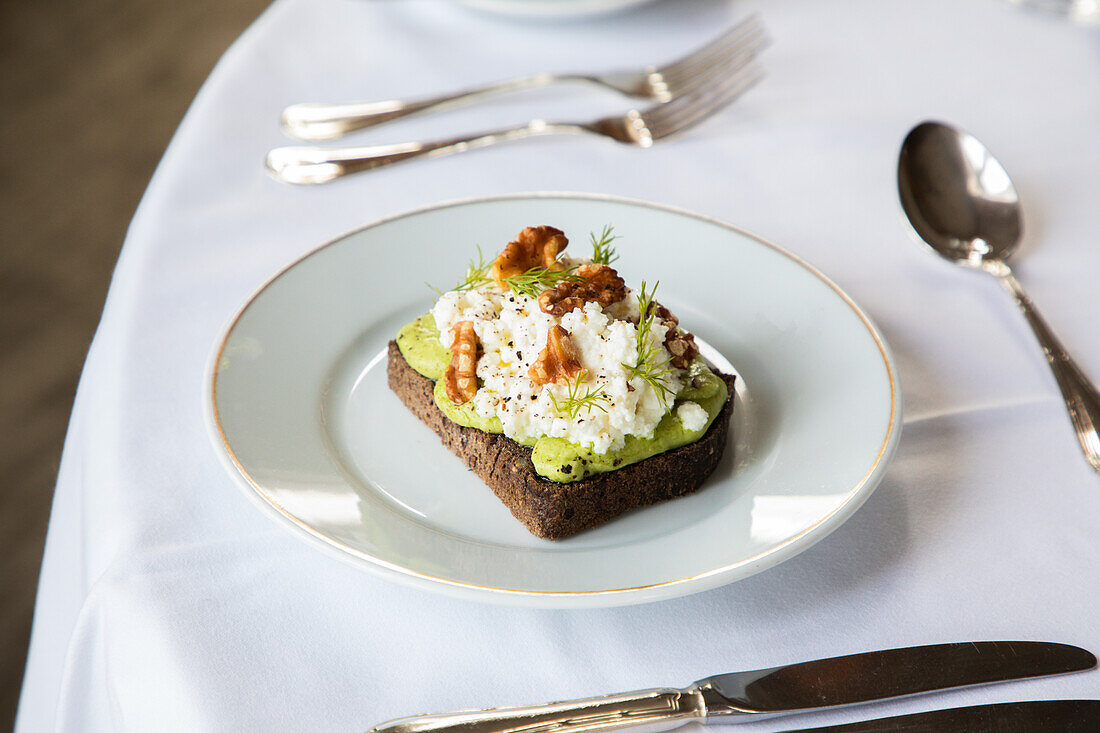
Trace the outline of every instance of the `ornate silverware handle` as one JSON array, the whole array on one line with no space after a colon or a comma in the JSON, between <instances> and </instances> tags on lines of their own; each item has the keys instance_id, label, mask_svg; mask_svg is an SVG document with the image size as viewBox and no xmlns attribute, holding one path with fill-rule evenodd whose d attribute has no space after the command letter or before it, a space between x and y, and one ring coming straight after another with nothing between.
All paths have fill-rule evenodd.
<instances>
[{"instance_id":1,"label":"ornate silverware handle","mask_svg":"<svg viewBox=\"0 0 1100 733\"><path fill-rule=\"evenodd\" d=\"M486 97L568 81L583 81L599 83L599 79L585 75L543 73L494 83L449 94L414 100L394 100L332 104L305 103L289 106L282 112L282 126L289 135L305 140L327 140L355 131L416 114L464 105Z\"/></svg>"},{"instance_id":2,"label":"ornate silverware handle","mask_svg":"<svg viewBox=\"0 0 1100 733\"><path fill-rule=\"evenodd\" d=\"M1007 269L1003 272L995 273L1012 295L1040 343L1047 358L1063 397L1073 423L1078 440L1087 460L1094 470L1100 471L1100 395L1071 357L1043 319L1016 279Z\"/></svg>"},{"instance_id":3,"label":"ornate silverware handle","mask_svg":"<svg viewBox=\"0 0 1100 733\"><path fill-rule=\"evenodd\" d=\"M664 688L646 690L533 706L504 708L413 716L389 721L371 729L370 733L568 733L613 731L629 727L644 726L646 731L661 731L673 729L693 720L702 720L707 715L701 694L695 691Z\"/></svg>"},{"instance_id":4,"label":"ornate silverware handle","mask_svg":"<svg viewBox=\"0 0 1100 733\"><path fill-rule=\"evenodd\" d=\"M584 125L565 123L552 123L541 120L534 120L527 124L517 127L427 143L416 142L348 148L333 148L302 146L281 147L269 151L266 162L267 168L274 176L285 182L299 184L323 183L352 173L378 168L413 159L437 157L530 137L561 133L577 133L585 131Z\"/></svg>"}]
</instances>

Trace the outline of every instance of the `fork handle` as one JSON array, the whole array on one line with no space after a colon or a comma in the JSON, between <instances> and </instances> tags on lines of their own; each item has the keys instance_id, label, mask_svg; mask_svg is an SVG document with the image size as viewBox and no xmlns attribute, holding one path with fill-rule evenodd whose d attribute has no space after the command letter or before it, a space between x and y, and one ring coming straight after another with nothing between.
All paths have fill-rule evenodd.
<instances>
[{"instance_id":1,"label":"fork handle","mask_svg":"<svg viewBox=\"0 0 1100 733\"><path fill-rule=\"evenodd\" d=\"M498 708L414 716L389 721L371 729L371 733L590 733L620 730L627 727L644 726L648 733L673 729L695 720L704 720L707 710L693 690L653 689L533 706Z\"/></svg>"},{"instance_id":2,"label":"fork handle","mask_svg":"<svg viewBox=\"0 0 1100 733\"><path fill-rule=\"evenodd\" d=\"M288 183L303 184L323 183L355 172L370 170L413 159L436 157L520 139L551 134L583 132L585 128L577 124L548 122L543 120L533 120L526 125L456 138L426 143L414 142L397 144L347 148L301 147L282 147L271 150L266 157L267 170L278 179Z\"/></svg>"},{"instance_id":3,"label":"fork handle","mask_svg":"<svg viewBox=\"0 0 1100 733\"><path fill-rule=\"evenodd\" d=\"M568 81L599 82L595 77L573 74L542 73L497 82L442 95L412 100L394 100L332 104L305 103L289 106L282 112L282 126L289 135L305 140L321 140L332 139L356 130L370 127L412 115L464 105L491 96Z\"/></svg>"},{"instance_id":4,"label":"fork handle","mask_svg":"<svg viewBox=\"0 0 1100 733\"><path fill-rule=\"evenodd\" d=\"M1006 269L998 274L1002 283L1012 295L1041 345L1061 392L1075 430L1076 436L1087 461L1095 471L1100 473L1100 395L1051 330L1013 275Z\"/></svg>"}]
</instances>

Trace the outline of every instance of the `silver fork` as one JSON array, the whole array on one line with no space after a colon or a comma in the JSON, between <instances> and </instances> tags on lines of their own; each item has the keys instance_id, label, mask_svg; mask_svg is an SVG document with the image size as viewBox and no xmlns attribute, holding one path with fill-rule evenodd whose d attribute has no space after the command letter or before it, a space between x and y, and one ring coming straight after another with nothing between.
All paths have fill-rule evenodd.
<instances>
[{"instance_id":1,"label":"silver fork","mask_svg":"<svg viewBox=\"0 0 1100 733\"><path fill-rule=\"evenodd\" d=\"M602 86L632 97L651 99L664 103L695 89L706 80L707 69L725 62L763 40L765 32L757 17L753 15L728 30L709 43L675 62L659 67L650 66L639 71L619 72L597 75L566 73L544 73L504 81L440 96L408 101L394 100L337 104L298 104L287 107L282 114L282 126L289 135L306 140L324 140L407 116L466 104L489 96L562 82L585 82Z\"/></svg>"},{"instance_id":2,"label":"silver fork","mask_svg":"<svg viewBox=\"0 0 1100 733\"><path fill-rule=\"evenodd\" d=\"M345 175L418 158L432 158L524 138L554 134L596 134L623 143L647 148L660 140L684 131L708 118L737 99L762 78L763 74L753 57L747 57L716 80L713 85L698 89L666 104L655 105L643 111L632 110L622 116L611 117L585 123L569 122L554 122L538 119L521 126L429 143L415 142L352 148L284 147L273 149L267 155L266 164L268 171L281 181L298 184L324 183Z\"/></svg>"}]
</instances>

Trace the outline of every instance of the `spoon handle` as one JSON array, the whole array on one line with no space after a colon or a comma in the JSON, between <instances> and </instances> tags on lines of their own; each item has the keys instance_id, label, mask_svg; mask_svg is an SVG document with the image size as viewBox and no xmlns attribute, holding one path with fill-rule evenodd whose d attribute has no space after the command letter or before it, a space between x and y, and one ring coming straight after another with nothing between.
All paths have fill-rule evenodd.
<instances>
[{"instance_id":1,"label":"spoon handle","mask_svg":"<svg viewBox=\"0 0 1100 733\"><path fill-rule=\"evenodd\" d=\"M1094 470L1100 473L1100 396L1095 388L1073 360L1042 317L1010 271L997 273L1003 285L1009 290L1040 343L1046 356L1062 394L1075 429L1076 435L1087 460Z\"/></svg>"}]
</instances>

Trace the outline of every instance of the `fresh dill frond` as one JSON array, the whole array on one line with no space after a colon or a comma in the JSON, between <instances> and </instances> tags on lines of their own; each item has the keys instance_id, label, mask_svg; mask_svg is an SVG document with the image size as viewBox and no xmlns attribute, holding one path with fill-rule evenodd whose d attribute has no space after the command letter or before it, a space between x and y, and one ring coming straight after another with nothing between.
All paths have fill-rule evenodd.
<instances>
[{"instance_id":1,"label":"fresh dill frond","mask_svg":"<svg viewBox=\"0 0 1100 733\"><path fill-rule=\"evenodd\" d=\"M503 285L518 294L523 294L535 300L545 290L563 281L583 281L582 277L574 274L575 267L562 270L556 270L545 267L534 267L518 275L502 278ZM494 279L490 274L492 262L486 262L481 247L477 246L477 260L470 260L464 275L452 289L454 291L465 291L474 290L493 283ZM428 287L441 295L442 291L428 283Z\"/></svg>"},{"instance_id":2,"label":"fresh dill frond","mask_svg":"<svg viewBox=\"0 0 1100 733\"><path fill-rule=\"evenodd\" d=\"M671 359L655 366L646 365L636 366L624 365L631 377L640 377L652 389L666 411L670 408L669 398L674 396L672 389L661 378L670 371L667 366Z\"/></svg>"},{"instance_id":3,"label":"fresh dill frond","mask_svg":"<svg viewBox=\"0 0 1100 733\"><path fill-rule=\"evenodd\" d=\"M569 383L566 397L559 401L552 392L550 396L553 406L556 411L573 421L582 410L590 412L594 409L598 409L603 412L607 412L606 404L610 404L612 398L603 391L602 385L594 390L585 386L585 394L580 394L581 384L586 380L588 371L582 370L575 381Z\"/></svg>"},{"instance_id":4,"label":"fresh dill frond","mask_svg":"<svg viewBox=\"0 0 1100 733\"><path fill-rule=\"evenodd\" d=\"M525 295L536 300L542 292L563 281L578 282L584 279L575 273L575 268L569 268L562 270L554 270L543 267L534 267L521 274L504 278L503 283L515 293Z\"/></svg>"},{"instance_id":5,"label":"fresh dill frond","mask_svg":"<svg viewBox=\"0 0 1100 733\"><path fill-rule=\"evenodd\" d=\"M488 274L491 263L486 263L480 246L478 244L477 249L478 256L477 261L471 260L468 264L467 270L464 276L453 289L459 291L473 290L492 281Z\"/></svg>"},{"instance_id":6,"label":"fresh dill frond","mask_svg":"<svg viewBox=\"0 0 1100 733\"><path fill-rule=\"evenodd\" d=\"M636 330L636 344L637 358L635 364L622 364L632 377L639 377L652 388L666 411L670 408L669 398L674 396L672 389L662 379L671 372L671 357L661 360L661 350L650 339L651 328L655 318L654 297L659 281L649 291L644 280L637 295L639 311L639 320Z\"/></svg>"},{"instance_id":7,"label":"fresh dill frond","mask_svg":"<svg viewBox=\"0 0 1100 733\"><path fill-rule=\"evenodd\" d=\"M598 238L595 233L590 233L590 237L593 248L592 262L596 264L602 264L609 265L619 258L615 250L611 244L614 240L619 238L614 232L612 225L606 225L602 230Z\"/></svg>"},{"instance_id":8,"label":"fresh dill frond","mask_svg":"<svg viewBox=\"0 0 1100 733\"><path fill-rule=\"evenodd\" d=\"M477 249L478 256L476 261L471 259L468 263L466 273L451 290L457 291L464 291L476 289L493 281L488 274L491 264L485 262L482 250L478 244ZM427 282L425 284L438 295L442 295L443 291Z\"/></svg>"},{"instance_id":9,"label":"fresh dill frond","mask_svg":"<svg viewBox=\"0 0 1100 733\"><path fill-rule=\"evenodd\" d=\"M639 361L644 347L649 348L649 335L654 317L653 307L654 297L659 281L647 293L647 285L644 279L636 297L639 309L639 321L637 329L637 338Z\"/></svg>"}]
</instances>

